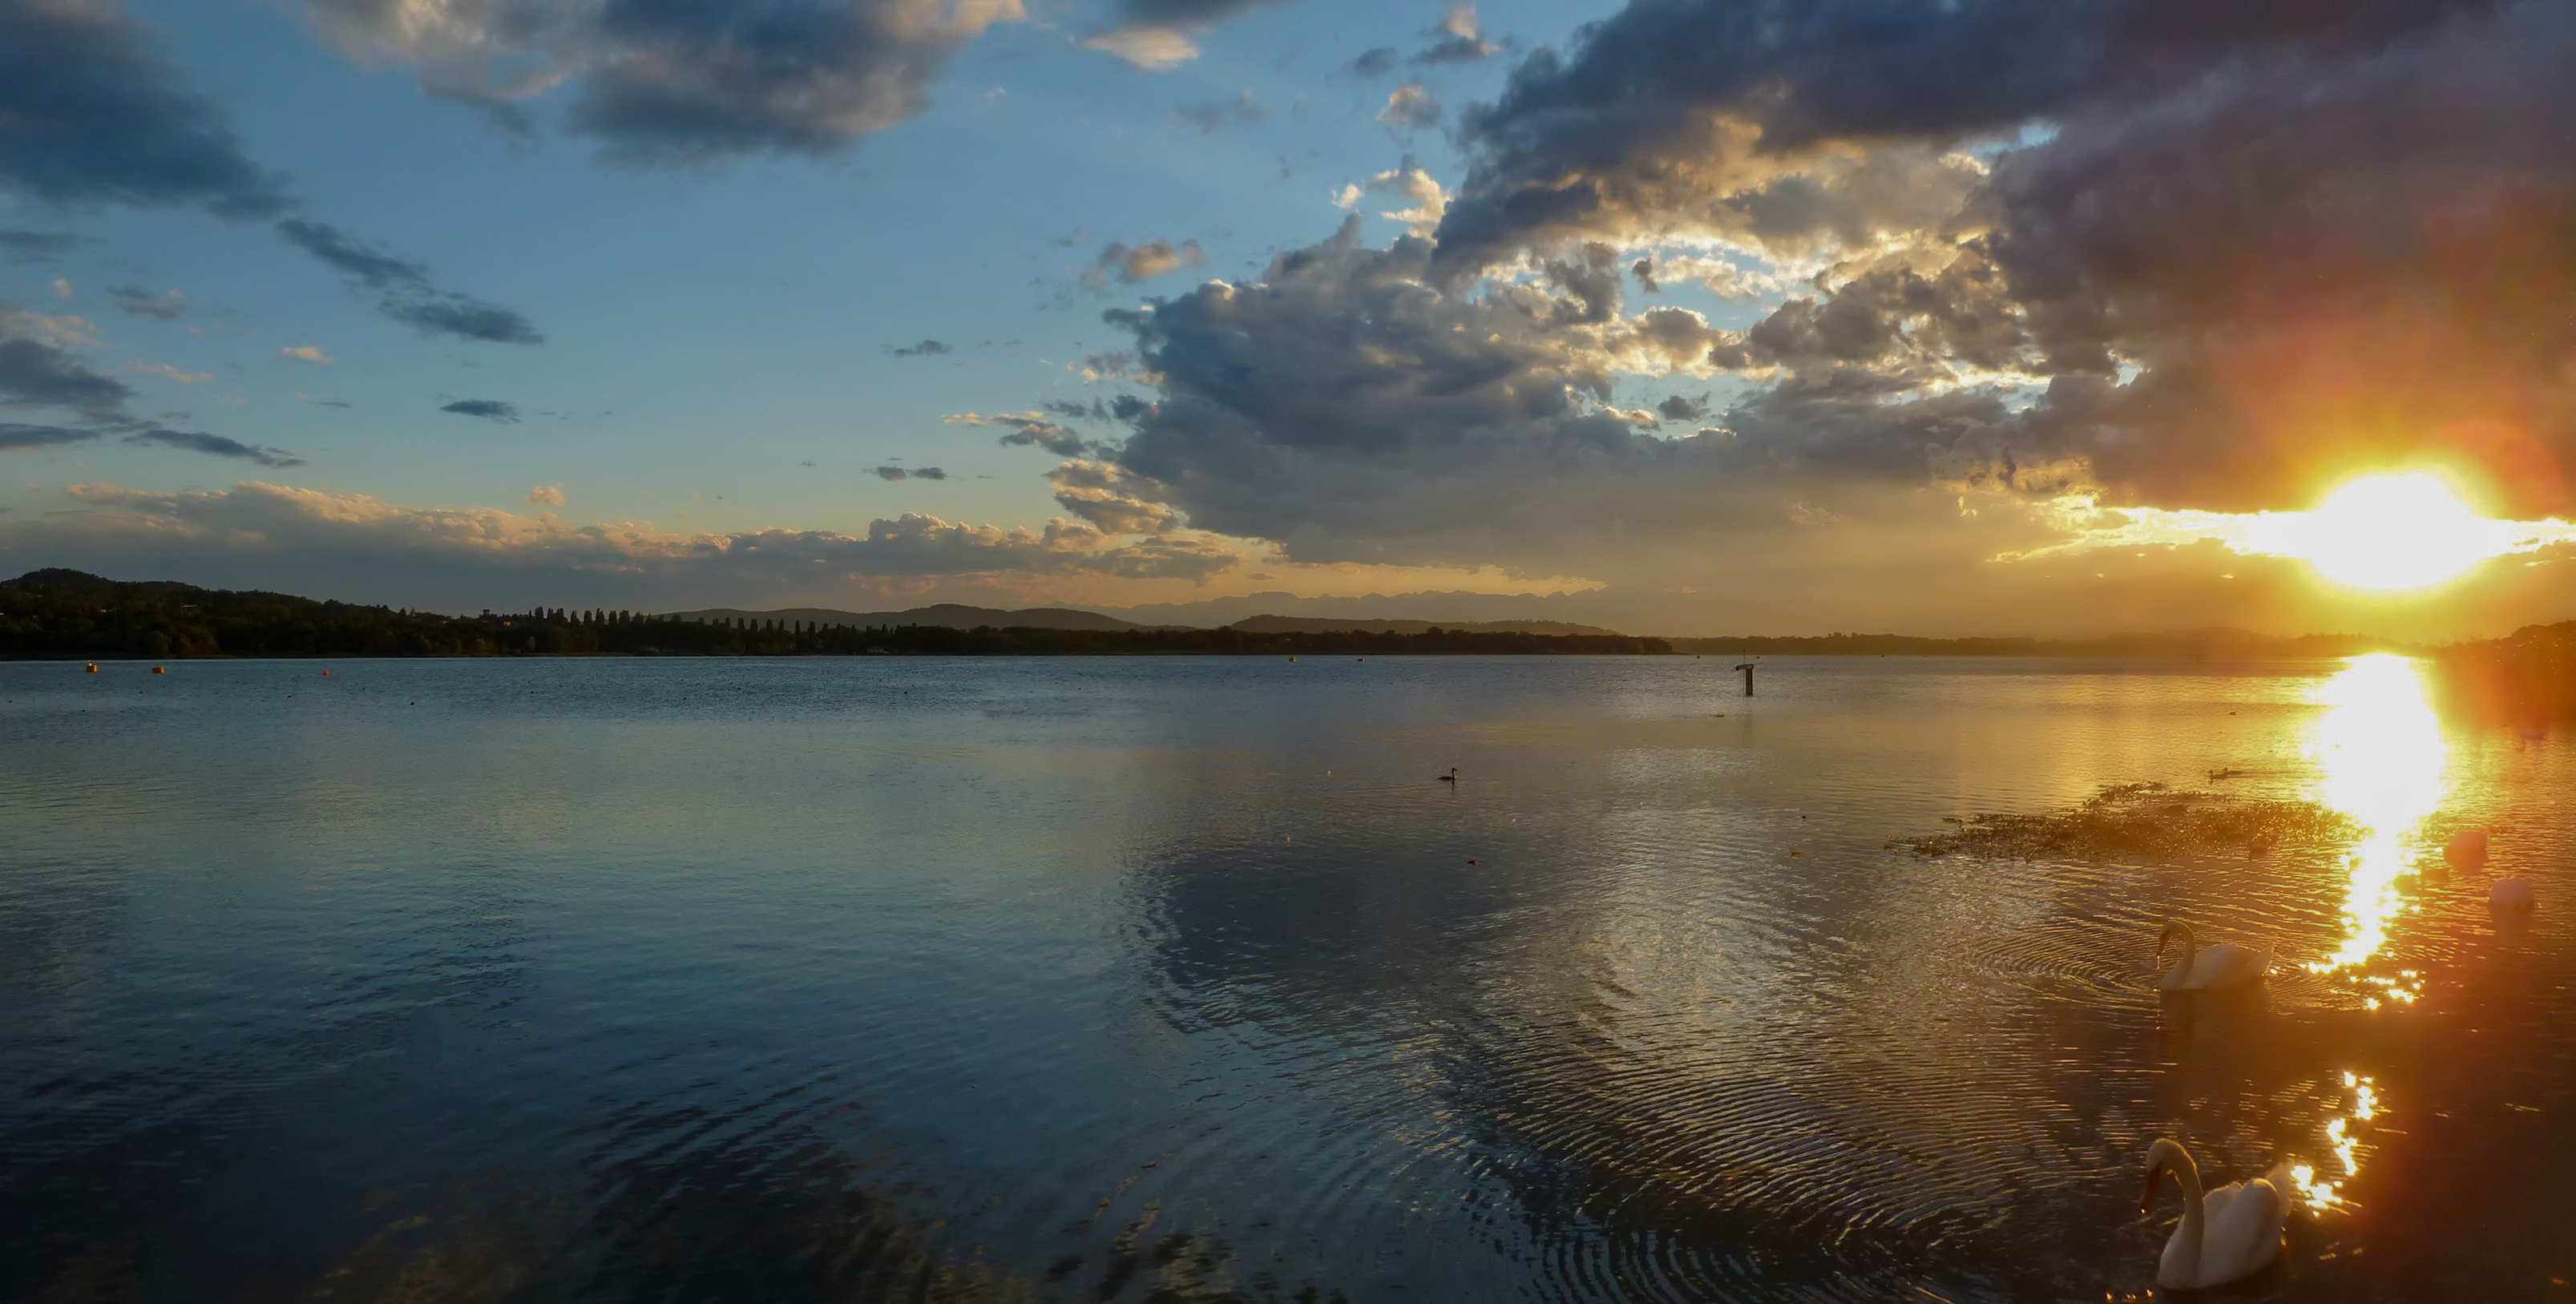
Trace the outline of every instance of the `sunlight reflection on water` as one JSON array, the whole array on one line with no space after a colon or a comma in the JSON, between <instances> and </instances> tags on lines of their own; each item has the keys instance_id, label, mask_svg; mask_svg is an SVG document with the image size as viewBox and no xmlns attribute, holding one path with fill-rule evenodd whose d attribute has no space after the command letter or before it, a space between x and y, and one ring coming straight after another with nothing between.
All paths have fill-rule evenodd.
<instances>
[{"instance_id":1,"label":"sunlight reflection on water","mask_svg":"<svg viewBox=\"0 0 2576 1304\"><path fill-rule=\"evenodd\" d=\"M2326 707L2307 752L2321 770L2317 798L2366 830L2348 860L2349 883L2343 909L2346 935L2334 954L2308 967L2319 974L2360 967L2385 947L2393 918L2408 908L2397 881L2410 872L2405 850L2423 821L2441 805L2445 792L2447 748L2441 725L2415 663L2402 656L2379 654L2359 657L2318 687L2316 701ZM2373 980L2388 998L2412 1003L2419 990L2411 972L2400 979ZM2365 1004L2376 1010L2382 998L2372 995Z\"/></svg>"},{"instance_id":2,"label":"sunlight reflection on water","mask_svg":"<svg viewBox=\"0 0 2576 1304\"><path fill-rule=\"evenodd\" d=\"M900 1298L1730 1300L2146 1298L2162 1226L2137 1220L2133 1165L2154 1135L2185 1139L2220 1182L2303 1162L2283 1269L2251 1298L2352 1304L2523 1297L2576 1269L2564 1170L2576 1148L2576 913L2493 921L2480 876L2445 882L2429 852L2469 821L2496 831L2496 861L2566 899L2576 754L2430 718L2413 665L2389 659L2257 667L1778 657L1750 702L1711 659L654 659L501 662L189 663L166 677L0 666L0 1299L756 1299L768 1304ZM2247 858L1922 856L1890 843L1958 815L2065 810L2105 784L2179 780L2224 765L2249 797L2331 802L2370 832ZM2270 989L2170 1004L2153 990L2148 938L2176 917L2336 968L2278 974ZM2423 992L2405 1019L2363 1010L2398 986Z\"/></svg>"}]
</instances>

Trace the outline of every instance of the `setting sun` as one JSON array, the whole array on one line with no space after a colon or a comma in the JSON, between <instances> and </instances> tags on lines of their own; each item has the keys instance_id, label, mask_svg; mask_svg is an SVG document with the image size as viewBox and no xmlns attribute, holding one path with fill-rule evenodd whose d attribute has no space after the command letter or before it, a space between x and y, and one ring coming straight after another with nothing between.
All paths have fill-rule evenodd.
<instances>
[{"instance_id":1,"label":"setting sun","mask_svg":"<svg viewBox=\"0 0 2576 1304\"><path fill-rule=\"evenodd\" d=\"M2484 561L2514 550L2518 539L2515 524L2485 518L2460 499L2442 479L2425 471L2364 477L2345 484L2311 512L2271 514L2248 542L2260 551L2305 559L2325 578L2350 587L2378 591L2401 591L2427 587L2458 577Z\"/></svg>"},{"instance_id":2,"label":"setting sun","mask_svg":"<svg viewBox=\"0 0 2576 1304\"><path fill-rule=\"evenodd\" d=\"M2282 557L2306 562L2318 576L2342 588L2377 594L2408 594L2461 578L2489 559L2576 542L2576 525L2554 518L2533 521L2497 520L2480 514L2438 473L2421 470L2370 475L2345 482L2312 511L2234 513L2141 506L2109 508L2090 494L2069 495L2050 506L2060 526L2072 537L2050 547L2003 555L2006 561L2109 548L2179 547L2206 541L2220 543L2237 555Z\"/></svg>"}]
</instances>

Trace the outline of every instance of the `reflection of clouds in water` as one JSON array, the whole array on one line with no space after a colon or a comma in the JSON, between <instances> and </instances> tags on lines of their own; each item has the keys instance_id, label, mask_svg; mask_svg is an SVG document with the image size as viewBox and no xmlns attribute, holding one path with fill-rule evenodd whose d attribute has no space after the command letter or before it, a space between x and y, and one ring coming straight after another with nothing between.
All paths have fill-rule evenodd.
<instances>
[{"instance_id":1,"label":"reflection of clouds in water","mask_svg":"<svg viewBox=\"0 0 2576 1304\"><path fill-rule=\"evenodd\" d=\"M2320 801L2358 822L2367 831L2347 861L2348 884L2343 908L2346 936L2332 956L2308 967L2320 974L2362 966L2387 945L2390 925L2408 907L2397 880L2410 872L2405 845L2444 798L2447 743L2416 664L2404 657L2380 654L2358 657L2318 688L2317 701L2328 708L2318 723L2308 754L2322 771L2316 790ZM2410 973L2408 982L2377 981L2386 997L2410 1003L2421 988ZM2368 1008L2379 1009L2382 997L2366 997Z\"/></svg>"},{"instance_id":2,"label":"reflection of clouds in water","mask_svg":"<svg viewBox=\"0 0 2576 1304\"><path fill-rule=\"evenodd\" d=\"M1652 1279L1692 1298L1765 1298L1790 1281L1879 1296L1920 1283L1964 1284L1977 1269L1943 1253L2000 1224L2054 1220L2018 1207L2029 1186L2087 1170L2094 1145L2069 1109L2029 1108L2033 1063L2100 1063L2127 1038L2119 1019L2049 1002L2048 995L2111 980L2056 954L2061 893L2084 869L1921 860L1835 846L1833 832L1710 795L1740 776L1740 756L1643 748L1598 757L1581 781L1552 766L1519 776L1489 760L1474 791L1337 795L1288 843L1246 827L1170 844L1138 883L1157 928L1150 956L1177 1027L1223 1034L1291 1062L1386 1054L1401 1071L1310 1078L1307 1088L1413 1154L1380 1150L1369 1185L1392 1184L1407 1166L1456 1155L1502 1189L1557 1285ZM1690 794L1682 808L1629 796L1667 782ZM2084 925L2088 935L2128 936L2127 920Z\"/></svg>"}]
</instances>

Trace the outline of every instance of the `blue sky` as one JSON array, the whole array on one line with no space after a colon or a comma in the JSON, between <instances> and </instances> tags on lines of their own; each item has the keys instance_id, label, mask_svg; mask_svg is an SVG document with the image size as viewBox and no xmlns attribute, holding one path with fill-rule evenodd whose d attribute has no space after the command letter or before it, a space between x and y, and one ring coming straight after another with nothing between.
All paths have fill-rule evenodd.
<instances>
[{"instance_id":1,"label":"blue sky","mask_svg":"<svg viewBox=\"0 0 2576 1304\"><path fill-rule=\"evenodd\" d=\"M2399 601L2335 590L2293 560L2230 551L2228 527L2132 549L2140 522L2080 511L2305 508L2343 475L2429 464L2498 516L2566 515L2571 416L2550 357L2518 352L2506 292L2444 264L2446 306L2424 311L2430 233L2478 230L2525 269L2575 265L2546 219L2571 194L2547 54L2576 44L2547 6L2423 3L2395 19L2333 4L2273 27L2204 14L2147 43L2124 0L2065 7L1826 0L1779 22L1736 0L1621 7L868 0L281 0L277 4L0 0L21 72L1 101L0 255L0 389L0 559L426 605L1065 603L1176 614L1554 615L1678 633L1849 628L2043 633L2203 623L2474 632L2567 614L2556 544L2490 563L2473 582ZM2475 140L2352 132L2319 104L2444 98ZM2261 120L2285 154L2260 183L2201 175ZM2324 201L2361 181L2392 197L2379 217ZM2476 198L2491 184L2543 197L2524 214ZM2379 251L2321 269L2302 260L2344 246Z\"/></svg>"},{"instance_id":2,"label":"blue sky","mask_svg":"<svg viewBox=\"0 0 2576 1304\"><path fill-rule=\"evenodd\" d=\"M686 520L709 529L830 528L911 510L979 520L1040 520L1051 510L1041 453L998 448L985 430L942 423L947 413L1020 410L1081 391L1081 357L1120 345L1097 314L1134 290L1086 291L1078 281L1108 242L1198 241L1210 274L1255 274L1273 253L1332 231L1337 188L1398 165L1409 145L1434 164L1447 150L1436 130L1401 143L1374 119L1396 79L1346 76L1352 58L1376 44L1416 48L1446 12L1429 4L1384 10L1373 24L1306 7L1260 9L1204 38L1198 60L1153 72L1073 43L1080 17L1005 27L958 55L921 115L827 160L750 158L673 171L604 165L587 143L555 137L516 142L467 109L428 98L403 66L369 66L328 50L292 10L252 4L133 6L198 85L225 105L255 159L291 173L307 210L527 313L547 337L533 349L418 338L261 228L188 213L102 211L66 225L95 242L54 264L7 267L8 296L96 322L118 362L168 366L209 380L135 379L153 407L309 459L299 482L451 505L516 506L532 486L560 484L586 516ZM220 487L236 469L169 450L83 448L86 473L171 487ZM116 312L104 291L128 283L187 296L185 315L167 323ZM1430 79L1450 95L1490 94L1501 68L1494 60ZM513 403L518 424L479 422L440 409L468 397ZM948 481L883 481L873 466L940 465ZM1174 115L1210 103L1229 107L1227 126L1206 132ZM956 352L902 359L884 352L928 338ZM319 347L333 365L291 362L281 349ZM1264 119L1244 124L1230 106L1247 92Z\"/></svg>"}]
</instances>

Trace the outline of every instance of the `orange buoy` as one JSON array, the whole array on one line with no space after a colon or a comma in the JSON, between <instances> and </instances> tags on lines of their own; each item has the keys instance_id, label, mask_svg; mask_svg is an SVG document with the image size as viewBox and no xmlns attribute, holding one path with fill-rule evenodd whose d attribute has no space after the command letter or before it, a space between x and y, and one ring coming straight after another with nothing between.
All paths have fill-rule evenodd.
<instances>
[{"instance_id":1,"label":"orange buoy","mask_svg":"<svg viewBox=\"0 0 2576 1304\"><path fill-rule=\"evenodd\" d=\"M2473 871L2484 868L2489 858L2489 834L2486 829L2479 828L2463 831L2450 840L2443 849L2444 860L2453 868Z\"/></svg>"},{"instance_id":2,"label":"orange buoy","mask_svg":"<svg viewBox=\"0 0 2576 1304\"><path fill-rule=\"evenodd\" d=\"M166 674L166 666L155 665L152 669L152 673L157 675Z\"/></svg>"},{"instance_id":3,"label":"orange buoy","mask_svg":"<svg viewBox=\"0 0 2576 1304\"><path fill-rule=\"evenodd\" d=\"M86 673L95 674L99 673L98 664L94 663L87 663L86 669Z\"/></svg>"}]
</instances>

